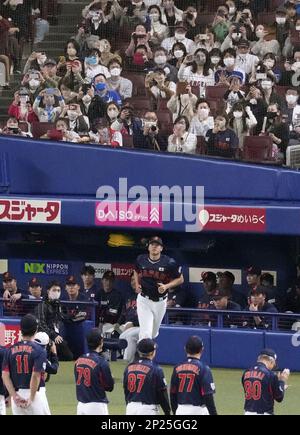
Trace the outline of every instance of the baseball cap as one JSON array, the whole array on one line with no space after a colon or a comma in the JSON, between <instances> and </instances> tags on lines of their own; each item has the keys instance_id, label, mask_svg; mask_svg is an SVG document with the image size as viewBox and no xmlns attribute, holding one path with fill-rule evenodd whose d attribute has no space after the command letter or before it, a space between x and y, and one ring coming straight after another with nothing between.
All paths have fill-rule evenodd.
<instances>
[{"instance_id":1,"label":"baseball cap","mask_svg":"<svg viewBox=\"0 0 300 435\"><path fill-rule=\"evenodd\" d=\"M38 344L43 345L41 346L46 346L48 345L50 340L48 334L44 332L38 332L35 336L34 341Z\"/></svg>"},{"instance_id":2,"label":"baseball cap","mask_svg":"<svg viewBox=\"0 0 300 435\"><path fill-rule=\"evenodd\" d=\"M259 357L263 356L267 356L273 358L277 364L277 360L278 358L276 353L273 349L267 348L264 349L260 352Z\"/></svg>"},{"instance_id":3,"label":"baseball cap","mask_svg":"<svg viewBox=\"0 0 300 435\"><path fill-rule=\"evenodd\" d=\"M265 287L261 286L259 286L255 288L250 291L249 295L250 297L253 296L266 295L266 291Z\"/></svg>"},{"instance_id":4,"label":"baseball cap","mask_svg":"<svg viewBox=\"0 0 300 435\"><path fill-rule=\"evenodd\" d=\"M102 279L115 280L115 273L112 271L106 271L103 275Z\"/></svg>"},{"instance_id":5,"label":"baseball cap","mask_svg":"<svg viewBox=\"0 0 300 435\"><path fill-rule=\"evenodd\" d=\"M88 266L84 266L81 270L81 275L91 275L95 276L96 272L94 267L90 265L86 265Z\"/></svg>"},{"instance_id":6,"label":"baseball cap","mask_svg":"<svg viewBox=\"0 0 300 435\"><path fill-rule=\"evenodd\" d=\"M38 322L37 318L34 315L30 314L26 314L21 320L20 325L21 331L23 336L33 336L37 330L38 326Z\"/></svg>"},{"instance_id":7,"label":"baseball cap","mask_svg":"<svg viewBox=\"0 0 300 435\"><path fill-rule=\"evenodd\" d=\"M47 60L45 61L44 66L49 65L55 65L56 67L57 63L54 59L50 58L49 59L45 59Z\"/></svg>"},{"instance_id":8,"label":"baseball cap","mask_svg":"<svg viewBox=\"0 0 300 435\"><path fill-rule=\"evenodd\" d=\"M42 287L41 283L40 283L36 277L35 277L31 279L28 284L29 287Z\"/></svg>"},{"instance_id":9,"label":"baseball cap","mask_svg":"<svg viewBox=\"0 0 300 435\"><path fill-rule=\"evenodd\" d=\"M195 355L203 351L204 345L202 339L198 336L191 336L188 340L185 346L185 348L186 352L192 355Z\"/></svg>"},{"instance_id":10,"label":"baseball cap","mask_svg":"<svg viewBox=\"0 0 300 435\"><path fill-rule=\"evenodd\" d=\"M225 297L229 297L229 296L228 292L224 289L219 289L215 291L212 297L213 300L219 300Z\"/></svg>"},{"instance_id":11,"label":"baseball cap","mask_svg":"<svg viewBox=\"0 0 300 435\"><path fill-rule=\"evenodd\" d=\"M255 275L260 276L262 272L260 268L256 266L252 266L247 269L247 275Z\"/></svg>"},{"instance_id":12,"label":"baseball cap","mask_svg":"<svg viewBox=\"0 0 300 435\"><path fill-rule=\"evenodd\" d=\"M157 236L150 238L149 242L149 246L150 245L155 243L161 245L159 246L163 246L163 242L161 238Z\"/></svg>"},{"instance_id":13,"label":"baseball cap","mask_svg":"<svg viewBox=\"0 0 300 435\"><path fill-rule=\"evenodd\" d=\"M224 271L226 272L220 272L219 275L220 277L224 277L223 276L228 278L229 279L234 283L235 282L235 278L234 274L229 271Z\"/></svg>"},{"instance_id":14,"label":"baseball cap","mask_svg":"<svg viewBox=\"0 0 300 435\"><path fill-rule=\"evenodd\" d=\"M237 45L239 47L244 47L249 48L250 46L250 44L248 40L243 39L239 41Z\"/></svg>"},{"instance_id":15,"label":"baseball cap","mask_svg":"<svg viewBox=\"0 0 300 435\"><path fill-rule=\"evenodd\" d=\"M156 345L153 339L143 339L138 343L137 348L138 352L139 352L146 355L152 353L156 349Z\"/></svg>"},{"instance_id":16,"label":"baseball cap","mask_svg":"<svg viewBox=\"0 0 300 435\"><path fill-rule=\"evenodd\" d=\"M66 280L66 285L69 286L77 285L78 284L76 279L75 276L71 275L72 276L68 276Z\"/></svg>"},{"instance_id":17,"label":"baseball cap","mask_svg":"<svg viewBox=\"0 0 300 435\"><path fill-rule=\"evenodd\" d=\"M103 339L103 337L100 330L97 328L93 328L87 333L86 338L88 346L91 349L95 349L102 343Z\"/></svg>"},{"instance_id":18,"label":"baseball cap","mask_svg":"<svg viewBox=\"0 0 300 435\"><path fill-rule=\"evenodd\" d=\"M9 282L15 279L9 272L5 272L2 276L3 280L3 282Z\"/></svg>"},{"instance_id":19,"label":"baseball cap","mask_svg":"<svg viewBox=\"0 0 300 435\"><path fill-rule=\"evenodd\" d=\"M210 281L215 281L215 282L217 281L217 277L215 273L211 272L202 272L201 277L202 278L201 282Z\"/></svg>"}]
</instances>

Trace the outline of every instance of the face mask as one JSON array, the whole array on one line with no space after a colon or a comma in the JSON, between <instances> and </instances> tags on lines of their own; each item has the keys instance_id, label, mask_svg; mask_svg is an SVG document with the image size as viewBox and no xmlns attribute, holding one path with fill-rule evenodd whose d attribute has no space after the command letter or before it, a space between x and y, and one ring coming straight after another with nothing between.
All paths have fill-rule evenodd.
<instances>
[{"instance_id":1,"label":"face mask","mask_svg":"<svg viewBox=\"0 0 300 435\"><path fill-rule=\"evenodd\" d=\"M68 55L74 57L72 56L76 56L77 53L75 49L73 48L68 48L67 53Z\"/></svg>"},{"instance_id":2,"label":"face mask","mask_svg":"<svg viewBox=\"0 0 300 435\"><path fill-rule=\"evenodd\" d=\"M183 57L184 56L184 52L181 50L175 50L174 53L174 57L177 59L179 59Z\"/></svg>"},{"instance_id":3,"label":"face mask","mask_svg":"<svg viewBox=\"0 0 300 435\"><path fill-rule=\"evenodd\" d=\"M159 14L153 13L155 14L151 14L149 15L152 21L158 21L160 17Z\"/></svg>"},{"instance_id":4,"label":"face mask","mask_svg":"<svg viewBox=\"0 0 300 435\"><path fill-rule=\"evenodd\" d=\"M255 105L257 105L257 100L255 99L251 99L250 102L250 104Z\"/></svg>"},{"instance_id":5,"label":"face mask","mask_svg":"<svg viewBox=\"0 0 300 435\"><path fill-rule=\"evenodd\" d=\"M30 88L37 88L40 84L40 82L38 80L32 79L29 81L29 84Z\"/></svg>"},{"instance_id":6,"label":"face mask","mask_svg":"<svg viewBox=\"0 0 300 435\"><path fill-rule=\"evenodd\" d=\"M292 95L287 95L286 98L287 103L289 104L293 104L297 103L298 99L298 96Z\"/></svg>"},{"instance_id":7,"label":"face mask","mask_svg":"<svg viewBox=\"0 0 300 435\"><path fill-rule=\"evenodd\" d=\"M160 65L164 65L167 61L167 60L166 56L156 56L154 60L156 64Z\"/></svg>"},{"instance_id":8,"label":"face mask","mask_svg":"<svg viewBox=\"0 0 300 435\"><path fill-rule=\"evenodd\" d=\"M104 83L98 83L94 85L96 86L95 87L96 91L101 92L105 90L106 88L106 84Z\"/></svg>"},{"instance_id":9,"label":"face mask","mask_svg":"<svg viewBox=\"0 0 300 435\"><path fill-rule=\"evenodd\" d=\"M273 68L275 64L273 60L266 60L264 63L264 64L267 68L271 69Z\"/></svg>"},{"instance_id":10,"label":"face mask","mask_svg":"<svg viewBox=\"0 0 300 435\"><path fill-rule=\"evenodd\" d=\"M236 112L233 112L234 118L239 119L241 119L243 116L243 112L238 111L234 111Z\"/></svg>"},{"instance_id":11,"label":"face mask","mask_svg":"<svg viewBox=\"0 0 300 435\"><path fill-rule=\"evenodd\" d=\"M137 65L143 66L145 63L144 58L143 60L143 55L139 53L135 53L133 57L133 62L136 66Z\"/></svg>"},{"instance_id":12,"label":"face mask","mask_svg":"<svg viewBox=\"0 0 300 435\"><path fill-rule=\"evenodd\" d=\"M234 15L235 11L236 13L236 8L234 7L230 7L229 9L229 13L230 15Z\"/></svg>"},{"instance_id":13,"label":"face mask","mask_svg":"<svg viewBox=\"0 0 300 435\"><path fill-rule=\"evenodd\" d=\"M77 112L69 110L67 112L68 118L72 121L74 121L77 117L78 116Z\"/></svg>"},{"instance_id":14,"label":"face mask","mask_svg":"<svg viewBox=\"0 0 300 435\"><path fill-rule=\"evenodd\" d=\"M110 119L115 119L117 118L119 114L118 110L114 109L110 109L109 111L108 109L108 115Z\"/></svg>"},{"instance_id":15,"label":"face mask","mask_svg":"<svg viewBox=\"0 0 300 435\"><path fill-rule=\"evenodd\" d=\"M41 56L41 57L37 59L37 61L39 65L43 65L45 62L47 58L46 56Z\"/></svg>"},{"instance_id":16,"label":"face mask","mask_svg":"<svg viewBox=\"0 0 300 435\"><path fill-rule=\"evenodd\" d=\"M224 61L225 66L227 67L231 67L235 65L235 59L233 58L225 58Z\"/></svg>"},{"instance_id":17,"label":"face mask","mask_svg":"<svg viewBox=\"0 0 300 435\"><path fill-rule=\"evenodd\" d=\"M300 31L300 26L297 25L296 27L296 31Z\"/></svg>"},{"instance_id":18,"label":"face mask","mask_svg":"<svg viewBox=\"0 0 300 435\"><path fill-rule=\"evenodd\" d=\"M55 291L50 291L48 295L49 300L53 301L61 299L60 298L61 292Z\"/></svg>"},{"instance_id":19,"label":"face mask","mask_svg":"<svg viewBox=\"0 0 300 435\"><path fill-rule=\"evenodd\" d=\"M204 108L200 109L199 108L198 113L200 117L200 118L204 119L208 118L210 112L209 109L202 109Z\"/></svg>"},{"instance_id":20,"label":"face mask","mask_svg":"<svg viewBox=\"0 0 300 435\"><path fill-rule=\"evenodd\" d=\"M92 66L96 66L98 64L98 60L97 57L93 56L91 57L85 58L85 62L89 65Z\"/></svg>"},{"instance_id":21,"label":"face mask","mask_svg":"<svg viewBox=\"0 0 300 435\"><path fill-rule=\"evenodd\" d=\"M264 30L258 30L256 33L257 38L261 39L262 38L266 35L265 34Z\"/></svg>"},{"instance_id":22,"label":"face mask","mask_svg":"<svg viewBox=\"0 0 300 435\"><path fill-rule=\"evenodd\" d=\"M24 95L26 96L20 96L20 103L22 104L26 104L27 103L29 99L28 96Z\"/></svg>"},{"instance_id":23,"label":"face mask","mask_svg":"<svg viewBox=\"0 0 300 435\"><path fill-rule=\"evenodd\" d=\"M84 96L83 96L82 100L84 104L88 104L90 103L92 98L91 97L90 95L86 95Z\"/></svg>"},{"instance_id":24,"label":"face mask","mask_svg":"<svg viewBox=\"0 0 300 435\"><path fill-rule=\"evenodd\" d=\"M261 82L262 89L267 90L273 89L272 88L273 84L271 82L267 81L262 81L262 84Z\"/></svg>"},{"instance_id":25,"label":"face mask","mask_svg":"<svg viewBox=\"0 0 300 435\"><path fill-rule=\"evenodd\" d=\"M214 65L216 65L220 62L220 58L218 57L212 57L211 59L211 63Z\"/></svg>"},{"instance_id":26,"label":"face mask","mask_svg":"<svg viewBox=\"0 0 300 435\"><path fill-rule=\"evenodd\" d=\"M277 113L275 112L268 112L267 114L267 118L273 120L277 117Z\"/></svg>"},{"instance_id":27,"label":"face mask","mask_svg":"<svg viewBox=\"0 0 300 435\"><path fill-rule=\"evenodd\" d=\"M181 33L175 32L175 39L179 41L183 40L184 38L185 40L185 34Z\"/></svg>"},{"instance_id":28,"label":"face mask","mask_svg":"<svg viewBox=\"0 0 300 435\"><path fill-rule=\"evenodd\" d=\"M296 72L297 71L300 69L300 62L296 62L292 65L291 69Z\"/></svg>"},{"instance_id":29,"label":"face mask","mask_svg":"<svg viewBox=\"0 0 300 435\"><path fill-rule=\"evenodd\" d=\"M121 72L121 69L119 68L114 68L110 70L110 72L111 76L116 77L120 76Z\"/></svg>"},{"instance_id":30,"label":"face mask","mask_svg":"<svg viewBox=\"0 0 300 435\"><path fill-rule=\"evenodd\" d=\"M276 17L276 20L277 24L282 25L284 25L286 22L286 18Z\"/></svg>"}]
</instances>

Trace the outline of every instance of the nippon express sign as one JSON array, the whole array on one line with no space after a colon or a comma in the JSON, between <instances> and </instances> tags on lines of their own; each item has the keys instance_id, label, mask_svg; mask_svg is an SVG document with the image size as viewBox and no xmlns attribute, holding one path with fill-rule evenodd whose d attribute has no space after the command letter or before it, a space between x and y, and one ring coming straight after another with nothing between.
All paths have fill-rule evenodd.
<instances>
[{"instance_id":1,"label":"nippon express sign","mask_svg":"<svg viewBox=\"0 0 300 435\"><path fill-rule=\"evenodd\" d=\"M51 275L55 276L59 275L66 276L70 275L70 265L66 263L44 262L25 262L24 265L24 273L26 274L43 275L51 276Z\"/></svg>"}]
</instances>

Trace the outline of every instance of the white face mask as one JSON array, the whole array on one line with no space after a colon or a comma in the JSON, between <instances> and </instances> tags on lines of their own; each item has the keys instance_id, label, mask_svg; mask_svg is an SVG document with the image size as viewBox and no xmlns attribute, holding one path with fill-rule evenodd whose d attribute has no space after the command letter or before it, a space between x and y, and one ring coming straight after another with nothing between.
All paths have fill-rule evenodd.
<instances>
[{"instance_id":1,"label":"white face mask","mask_svg":"<svg viewBox=\"0 0 300 435\"><path fill-rule=\"evenodd\" d=\"M239 119L241 119L243 116L243 112L238 111L234 111L236 112L233 112L234 118Z\"/></svg>"},{"instance_id":2,"label":"white face mask","mask_svg":"<svg viewBox=\"0 0 300 435\"><path fill-rule=\"evenodd\" d=\"M177 59L179 59L183 57L184 56L184 52L181 50L175 50L174 53L174 57Z\"/></svg>"},{"instance_id":3,"label":"white face mask","mask_svg":"<svg viewBox=\"0 0 300 435\"><path fill-rule=\"evenodd\" d=\"M292 95L287 95L286 98L287 103L289 104L293 104L297 103L298 99L298 96Z\"/></svg>"},{"instance_id":4,"label":"white face mask","mask_svg":"<svg viewBox=\"0 0 300 435\"><path fill-rule=\"evenodd\" d=\"M286 22L286 18L282 17L276 17L276 20L277 24L282 25L284 25Z\"/></svg>"},{"instance_id":5,"label":"white face mask","mask_svg":"<svg viewBox=\"0 0 300 435\"><path fill-rule=\"evenodd\" d=\"M296 31L300 31L300 26L298 24L296 27Z\"/></svg>"},{"instance_id":6,"label":"white face mask","mask_svg":"<svg viewBox=\"0 0 300 435\"><path fill-rule=\"evenodd\" d=\"M166 56L160 55L162 56L156 56L154 60L157 65L164 65L167 61L167 60Z\"/></svg>"},{"instance_id":7,"label":"white face mask","mask_svg":"<svg viewBox=\"0 0 300 435\"><path fill-rule=\"evenodd\" d=\"M121 72L121 69L116 67L116 68L111 69L110 72L111 76L116 77L120 76Z\"/></svg>"},{"instance_id":8,"label":"white face mask","mask_svg":"<svg viewBox=\"0 0 300 435\"><path fill-rule=\"evenodd\" d=\"M112 109L108 111L108 115L110 119L115 119L117 118L119 114L118 110L114 109Z\"/></svg>"},{"instance_id":9,"label":"white face mask","mask_svg":"<svg viewBox=\"0 0 300 435\"><path fill-rule=\"evenodd\" d=\"M258 30L256 33L257 38L259 38L259 39L264 37L265 35L265 31L263 30Z\"/></svg>"},{"instance_id":10,"label":"white face mask","mask_svg":"<svg viewBox=\"0 0 300 435\"><path fill-rule=\"evenodd\" d=\"M47 58L46 56L41 56L41 57L37 59L37 63L40 65L43 65L45 62Z\"/></svg>"},{"instance_id":11,"label":"white face mask","mask_svg":"<svg viewBox=\"0 0 300 435\"><path fill-rule=\"evenodd\" d=\"M84 96L83 96L82 100L84 104L88 104L90 103L92 98L91 97L90 95L86 95Z\"/></svg>"},{"instance_id":12,"label":"white face mask","mask_svg":"<svg viewBox=\"0 0 300 435\"><path fill-rule=\"evenodd\" d=\"M77 117L78 116L77 112L70 110L67 111L68 118L72 121L74 121Z\"/></svg>"},{"instance_id":13,"label":"white face mask","mask_svg":"<svg viewBox=\"0 0 300 435\"><path fill-rule=\"evenodd\" d=\"M225 58L224 61L225 66L227 67L231 67L235 65L235 59L233 58Z\"/></svg>"},{"instance_id":14,"label":"white face mask","mask_svg":"<svg viewBox=\"0 0 300 435\"><path fill-rule=\"evenodd\" d=\"M257 100L255 99L251 99L250 102L250 104L255 105L257 105Z\"/></svg>"},{"instance_id":15,"label":"white face mask","mask_svg":"<svg viewBox=\"0 0 300 435\"><path fill-rule=\"evenodd\" d=\"M261 82L262 89L267 90L273 89L272 88L273 84L271 82L267 81L262 81L262 84Z\"/></svg>"},{"instance_id":16,"label":"white face mask","mask_svg":"<svg viewBox=\"0 0 300 435\"><path fill-rule=\"evenodd\" d=\"M40 84L40 82L38 80L32 79L29 81L29 84L30 88L37 88Z\"/></svg>"},{"instance_id":17,"label":"white face mask","mask_svg":"<svg viewBox=\"0 0 300 435\"><path fill-rule=\"evenodd\" d=\"M53 300L59 300L61 295L61 292L59 291L51 291L53 290L49 291L48 296L49 300L55 301Z\"/></svg>"},{"instance_id":18,"label":"white face mask","mask_svg":"<svg viewBox=\"0 0 300 435\"><path fill-rule=\"evenodd\" d=\"M229 13L230 15L234 15L235 11L236 13L236 8L234 7L230 7L229 9Z\"/></svg>"},{"instance_id":19,"label":"white face mask","mask_svg":"<svg viewBox=\"0 0 300 435\"><path fill-rule=\"evenodd\" d=\"M210 111L211 110L207 109L202 108L198 110L198 113L201 119L207 119L209 115Z\"/></svg>"},{"instance_id":20,"label":"white face mask","mask_svg":"<svg viewBox=\"0 0 300 435\"><path fill-rule=\"evenodd\" d=\"M25 96L20 96L20 103L24 105L28 102L29 99L28 96L24 95Z\"/></svg>"},{"instance_id":21,"label":"white face mask","mask_svg":"<svg viewBox=\"0 0 300 435\"><path fill-rule=\"evenodd\" d=\"M292 65L291 69L296 72L296 71L300 70L300 62L296 62Z\"/></svg>"},{"instance_id":22,"label":"white face mask","mask_svg":"<svg viewBox=\"0 0 300 435\"><path fill-rule=\"evenodd\" d=\"M220 62L220 58L218 57L212 57L211 59L211 63L214 65L216 65Z\"/></svg>"},{"instance_id":23,"label":"white face mask","mask_svg":"<svg viewBox=\"0 0 300 435\"><path fill-rule=\"evenodd\" d=\"M175 39L179 41L183 40L184 38L185 40L185 34L181 33L175 32Z\"/></svg>"}]
</instances>

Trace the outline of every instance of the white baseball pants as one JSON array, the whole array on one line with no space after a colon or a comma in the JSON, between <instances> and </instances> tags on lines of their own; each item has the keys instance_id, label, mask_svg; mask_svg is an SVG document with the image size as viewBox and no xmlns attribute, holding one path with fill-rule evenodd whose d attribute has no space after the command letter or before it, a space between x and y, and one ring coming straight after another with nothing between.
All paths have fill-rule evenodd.
<instances>
[{"instance_id":1,"label":"white baseball pants","mask_svg":"<svg viewBox=\"0 0 300 435\"><path fill-rule=\"evenodd\" d=\"M140 327L139 337L139 341L143 339L149 338L154 339L159 335L159 331L161 324L166 312L167 306L167 298L161 301L155 302L150 299L143 297L140 293L137 298L137 311Z\"/></svg>"},{"instance_id":2,"label":"white baseball pants","mask_svg":"<svg viewBox=\"0 0 300 435\"><path fill-rule=\"evenodd\" d=\"M108 408L108 407L106 403L100 403L94 402L86 403L78 402L77 411L77 415L109 415Z\"/></svg>"},{"instance_id":3,"label":"white baseball pants","mask_svg":"<svg viewBox=\"0 0 300 435\"><path fill-rule=\"evenodd\" d=\"M16 405L13 399L11 404L12 410L13 415L50 415L50 412L48 403L45 392L38 391L35 396L35 398L31 405L26 409L24 409ZM19 389L18 394L24 399L29 399L30 395L30 389Z\"/></svg>"},{"instance_id":4,"label":"white baseball pants","mask_svg":"<svg viewBox=\"0 0 300 435\"><path fill-rule=\"evenodd\" d=\"M128 345L124 352L124 360L130 363L134 361L137 347L137 343L139 338L139 334L140 328L138 327L133 327L128 329L121 334L119 338L127 340Z\"/></svg>"},{"instance_id":5,"label":"white baseball pants","mask_svg":"<svg viewBox=\"0 0 300 435\"><path fill-rule=\"evenodd\" d=\"M127 406L126 411L126 415L159 415L159 410L157 405L149 405L138 402L129 402Z\"/></svg>"},{"instance_id":6,"label":"white baseball pants","mask_svg":"<svg viewBox=\"0 0 300 435\"><path fill-rule=\"evenodd\" d=\"M178 405L178 407L176 411L176 415L199 415L208 416L209 414L208 410L206 406L203 407L190 405Z\"/></svg>"},{"instance_id":7,"label":"white baseball pants","mask_svg":"<svg viewBox=\"0 0 300 435\"><path fill-rule=\"evenodd\" d=\"M6 415L6 411L5 398L3 395L0 395L0 415Z\"/></svg>"}]
</instances>

